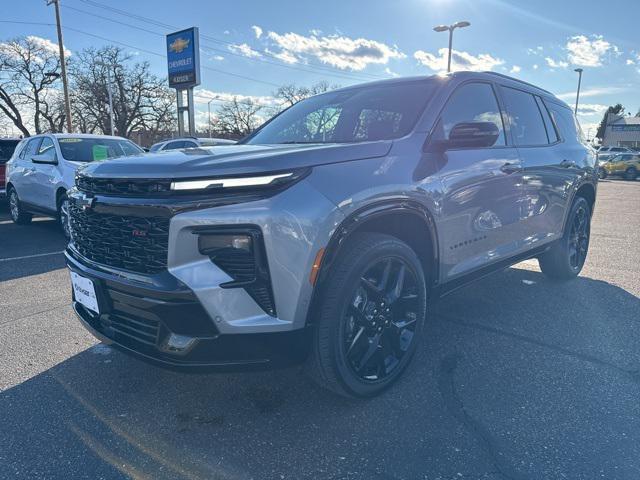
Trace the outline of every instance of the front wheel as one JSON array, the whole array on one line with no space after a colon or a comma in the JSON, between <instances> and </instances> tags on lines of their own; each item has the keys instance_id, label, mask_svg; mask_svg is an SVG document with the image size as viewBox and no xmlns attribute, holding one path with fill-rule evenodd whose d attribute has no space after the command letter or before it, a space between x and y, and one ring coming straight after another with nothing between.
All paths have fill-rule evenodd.
<instances>
[{"instance_id":1,"label":"front wheel","mask_svg":"<svg viewBox=\"0 0 640 480\"><path fill-rule=\"evenodd\" d=\"M308 367L314 378L321 385L347 397L370 397L378 394L398 380L410 361L418 344L426 315L426 283L421 263L413 250L405 243L392 236L374 233L363 233L355 236L347 245L330 272L320 302L312 351L308 361Z\"/></svg>"},{"instance_id":2,"label":"front wheel","mask_svg":"<svg viewBox=\"0 0 640 480\"><path fill-rule=\"evenodd\" d=\"M14 223L22 225L30 223L32 219L32 215L29 213L24 211L22 207L17 193L14 188L10 188L8 201L9 207L10 217Z\"/></svg>"},{"instance_id":3,"label":"front wheel","mask_svg":"<svg viewBox=\"0 0 640 480\"><path fill-rule=\"evenodd\" d=\"M588 251L590 236L591 207L584 197L576 197L569 214L563 237L547 252L541 255L538 259L541 270L548 277L559 280L568 280L577 276L584 265Z\"/></svg>"},{"instance_id":4,"label":"front wheel","mask_svg":"<svg viewBox=\"0 0 640 480\"><path fill-rule=\"evenodd\" d=\"M67 194L63 194L58 201L58 219L60 227L66 239L69 240L70 238L70 233L69 210L69 201L66 195Z\"/></svg>"},{"instance_id":5,"label":"front wheel","mask_svg":"<svg viewBox=\"0 0 640 480\"><path fill-rule=\"evenodd\" d=\"M625 172L625 179L628 180L635 180L638 176L638 171L633 167L629 167Z\"/></svg>"}]
</instances>

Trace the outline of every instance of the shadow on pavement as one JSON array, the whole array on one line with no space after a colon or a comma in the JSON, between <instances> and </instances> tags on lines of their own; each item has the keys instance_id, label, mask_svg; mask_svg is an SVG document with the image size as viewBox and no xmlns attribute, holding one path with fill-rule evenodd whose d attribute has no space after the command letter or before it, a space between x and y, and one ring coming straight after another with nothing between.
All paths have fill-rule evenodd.
<instances>
[{"instance_id":1,"label":"shadow on pavement","mask_svg":"<svg viewBox=\"0 0 640 480\"><path fill-rule=\"evenodd\" d=\"M386 394L369 401L346 401L318 388L298 369L259 373L188 375L162 370L129 358L100 344L0 394L0 478L254 478L258 479L347 478L414 479L419 478L595 478L638 478L640 451L639 379L640 357L640 299L609 283L583 278L564 284L548 282L539 272L510 269L450 295L434 307L420 352L406 376Z\"/></svg>"}]
</instances>

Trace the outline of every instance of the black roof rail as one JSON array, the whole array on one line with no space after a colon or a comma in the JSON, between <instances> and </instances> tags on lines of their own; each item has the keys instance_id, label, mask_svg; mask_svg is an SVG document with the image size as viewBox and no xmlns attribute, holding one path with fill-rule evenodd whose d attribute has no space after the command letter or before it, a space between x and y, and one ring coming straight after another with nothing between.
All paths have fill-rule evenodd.
<instances>
[{"instance_id":1,"label":"black roof rail","mask_svg":"<svg viewBox=\"0 0 640 480\"><path fill-rule=\"evenodd\" d=\"M550 95L555 97L555 95L549 91L538 86L532 84L528 82L512 77L501 73L490 71L489 71L488 71L482 73L485 73L497 76L516 82L523 84L536 89L544 92Z\"/></svg>"}]
</instances>

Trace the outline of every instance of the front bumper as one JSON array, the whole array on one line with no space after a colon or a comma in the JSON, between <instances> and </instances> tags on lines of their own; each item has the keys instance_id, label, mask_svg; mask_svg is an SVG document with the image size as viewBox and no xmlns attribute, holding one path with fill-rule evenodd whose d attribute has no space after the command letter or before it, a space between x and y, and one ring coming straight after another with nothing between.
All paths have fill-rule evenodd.
<instances>
[{"instance_id":1,"label":"front bumper","mask_svg":"<svg viewBox=\"0 0 640 480\"><path fill-rule=\"evenodd\" d=\"M73 299L73 307L82 324L98 339L136 357L165 367L183 370L218 370L257 369L279 367L300 363L306 358L310 336L308 327L284 332L229 334L221 334L211 318L193 292L185 285L167 272L158 276L153 284L145 285L83 262L71 249L65 252L69 269L93 281L101 313L97 314L87 309Z\"/></svg>"}]
</instances>

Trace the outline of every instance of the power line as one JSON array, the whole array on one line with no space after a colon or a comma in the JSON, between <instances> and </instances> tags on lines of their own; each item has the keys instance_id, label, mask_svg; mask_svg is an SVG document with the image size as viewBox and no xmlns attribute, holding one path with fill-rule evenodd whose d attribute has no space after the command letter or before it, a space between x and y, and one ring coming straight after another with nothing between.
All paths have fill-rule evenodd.
<instances>
[{"instance_id":1,"label":"power line","mask_svg":"<svg viewBox=\"0 0 640 480\"><path fill-rule=\"evenodd\" d=\"M341 78L354 79L362 81L368 81L378 79L386 79L387 77L381 75L366 73L359 73L337 72L333 68L314 63L310 64L308 69L283 63L276 55L262 49L258 53L264 56L269 57L277 61L273 62L263 59L249 57L226 50L221 50L210 47L212 50L241 57L253 61L259 61L285 68L302 71L308 73L314 73L311 69L321 70L327 74ZM109 5L105 5L99 2L91 0L78 0L88 5L106 10L127 17L166 29L171 30L177 30L179 27L161 22L154 19L115 8ZM199 37L229 47L235 46L234 42L230 42L205 34L201 33ZM105 17L99 17L110 21L119 22L115 20ZM139 28L129 24L125 24L133 28ZM92 13L84 12L90 15L96 15Z\"/></svg>"}]
</instances>

